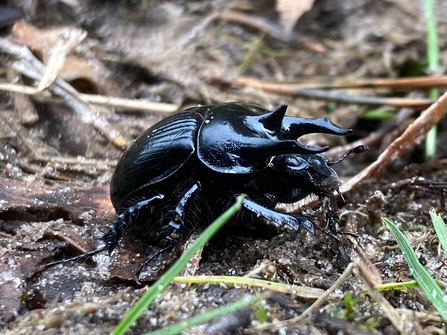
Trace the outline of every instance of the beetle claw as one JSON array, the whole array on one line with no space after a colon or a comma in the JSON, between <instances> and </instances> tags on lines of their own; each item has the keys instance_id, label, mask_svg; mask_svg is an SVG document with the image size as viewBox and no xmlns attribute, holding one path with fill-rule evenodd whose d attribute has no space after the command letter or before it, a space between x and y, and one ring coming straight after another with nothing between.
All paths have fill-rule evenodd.
<instances>
[{"instance_id":1,"label":"beetle claw","mask_svg":"<svg viewBox=\"0 0 447 335\"><path fill-rule=\"evenodd\" d=\"M300 222L300 226L301 225L306 229L313 235L315 235L315 224L314 226L313 222L306 218L305 218Z\"/></svg>"},{"instance_id":2,"label":"beetle claw","mask_svg":"<svg viewBox=\"0 0 447 335\"><path fill-rule=\"evenodd\" d=\"M136 278L136 280L135 280L138 285L142 284L141 283L139 279L141 273L144 269L153 259L167 250L171 249L173 248L175 244L171 244L167 246L163 248L162 248L148 256L141 266L138 268L135 274Z\"/></svg>"}]
</instances>

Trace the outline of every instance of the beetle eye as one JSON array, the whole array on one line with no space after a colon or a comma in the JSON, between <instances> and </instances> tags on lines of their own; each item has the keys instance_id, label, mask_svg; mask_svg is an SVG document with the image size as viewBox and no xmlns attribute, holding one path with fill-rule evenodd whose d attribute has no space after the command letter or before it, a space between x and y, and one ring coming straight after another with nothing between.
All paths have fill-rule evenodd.
<instances>
[{"instance_id":1,"label":"beetle eye","mask_svg":"<svg viewBox=\"0 0 447 335\"><path fill-rule=\"evenodd\" d=\"M295 155L295 156L290 157L287 159L287 163L286 163L288 167L293 169L296 170L304 169L308 167L308 163L302 158Z\"/></svg>"}]
</instances>

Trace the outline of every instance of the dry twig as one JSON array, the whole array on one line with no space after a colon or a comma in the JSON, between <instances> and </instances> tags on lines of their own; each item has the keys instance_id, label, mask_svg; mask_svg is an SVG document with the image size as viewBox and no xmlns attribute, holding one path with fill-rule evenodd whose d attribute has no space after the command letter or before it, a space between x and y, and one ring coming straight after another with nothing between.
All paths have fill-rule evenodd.
<instances>
[{"instance_id":1,"label":"dry twig","mask_svg":"<svg viewBox=\"0 0 447 335\"><path fill-rule=\"evenodd\" d=\"M89 103L84 100L74 88L61 78L57 78L49 89L53 93L63 98L66 104L75 112L79 115L83 122L88 124L92 124L94 128L110 141L118 148L125 148L128 144L126 140L115 130L110 126L106 119L102 117L98 113ZM16 45L6 39L0 38L0 50L14 57L15 61L12 63L12 67L17 71L28 77L38 81L42 80L45 70L45 66L30 52L28 48Z\"/></svg>"},{"instance_id":2,"label":"dry twig","mask_svg":"<svg viewBox=\"0 0 447 335\"><path fill-rule=\"evenodd\" d=\"M153 102L151 101L128 99L114 97L110 97L98 95L84 94L78 94L84 100L91 103L100 105L109 106L129 111L140 111L160 113L171 113L178 110L178 106L174 104ZM50 93L41 91L35 87L8 83L0 83L0 90L19 93L23 94L47 97L51 97Z\"/></svg>"},{"instance_id":3,"label":"dry twig","mask_svg":"<svg viewBox=\"0 0 447 335\"><path fill-rule=\"evenodd\" d=\"M378 176L390 165L393 160L405 153L407 149L414 147L414 145L420 142L431 128L444 118L447 112L447 91L433 104L422 113L406 130L402 135L398 138L379 156L377 160L341 186L341 190L340 191L344 193L349 191L364 179L373 175Z\"/></svg>"},{"instance_id":4,"label":"dry twig","mask_svg":"<svg viewBox=\"0 0 447 335\"><path fill-rule=\"evenodd\" d=\"M295 83L285 82L264 81L257 78L240 76L233 81L233 84L243 86L250 86L260 88L265 91L284 94L293 94L295 91L303 89L330 89L353 88L379 88L402 89L427 89L435 87L447 87L447 76L432 76L401 78L387 78L383 79L371 78L341 78L325 77L297 78Z\"/></svg>"},{"instance_id":5,"label":"dry twig","mask_svg":"<svg viewBox=\"0 0 447 335\"><path fill-rule=\"evenodd\" d=\"M349 276L352 272L354 268L354 263L350 263L346 268L342 274L326 292L322 295L308 308L304 312L298 316L294 318L283 321L273 324L268 324L256 327L250 330L252 332L266 332L264 331L273 332L278 331L280 328L296 324L302 321L309 315L314 312L318 310L321 306L329 297Z\"/></svg>"},{"instance_id":6,"label":"dry twig","mask_svg":"<svg viewBox=\"0 0 447 335\"><path fill-rule=\"evenodd\" d=\"M299 36L295 33L293 31L289 34L285 34L283 29L279 26L269 21L262 17L257 16L249 15L232 10L226 10L219 15L220 19L226 21L234 22L248 26L259 30L263 33L271 37L283 42L288 43L296 43L298 42L312 52L321 53L326 51L326 47L318 42L312 41L304 37Z\"/></svg>"},{"instance_id":7,"label":"dry twig","mask_svg":"<svg viewBox=\"0 0 447 335\"><path fill-rule=\"evenodd\" d=\"M52 50L51 55L44 73L42 79L39 84L38 90L42 91L50 87L56 79L60 71L63 67L65 62L66 57L71 51L74 47L81 43L83 39L87 36L87 32L83 30L74 28L67 28L61 32L58 40L54 46Z\"/></svg>"},{"instance_id":8,"label":"dry twig","mask_svg":"<svg viewBox=\"0 0 447 335\"><path fill-rule=\"evenodd\" d=\"M381 307L387 317L401 334L404 327L403 322L399 314L396 310L377 289L375 289L373 280L368 275L368 273L364 273L360 267L353 271L362 279L366 286L369 292L372 297Z\"/></svg>"}]
</instances>

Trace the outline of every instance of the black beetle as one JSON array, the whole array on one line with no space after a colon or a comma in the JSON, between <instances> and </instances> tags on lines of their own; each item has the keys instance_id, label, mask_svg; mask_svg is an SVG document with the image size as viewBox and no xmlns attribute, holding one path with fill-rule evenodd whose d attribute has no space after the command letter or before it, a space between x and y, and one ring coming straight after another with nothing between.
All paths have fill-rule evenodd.
<instances>
[{"instance_id":1,"label":"black beetle","mask_svg":"<svg viewBox=\"0 0 447 335\"><path fill-rule=\"evenodd\" d=\"M326 118L314 119L284 116L288 106L282 105L272 112L251 104L239 103L226 103L190 108L167 118L145 131L124 153L115 170L110 186L111 200L118 214L117 221L102 238L104 244L97 249L72 258L47 264L53 265L91 256L106 249L111 253L126 231L130 230L138 237L151 245L160 247L160 251L148 258L138 272L155 256L163 251L182 244L199 225L207 225L231 205L238 194L246 194L242 208L238 214L240 218L256 221L260 217L280 226L286 225L297 231L302 226L313 233L314 225L307 216L282 213L275 210L277 203L293 203L311 194L321 197L333 197L333 192L338 190L340 182L336 172L329 166L339 161L329 162L321 153L328 147L311 147L300 144L296 138L309 133L326 133L336 135L348 135L352 130L341 129ZM337 212L331 211L328 222L336 221ZM342 159L352 152L359 153L366 149L350 150Z\"/></svg>"}]
</instances>

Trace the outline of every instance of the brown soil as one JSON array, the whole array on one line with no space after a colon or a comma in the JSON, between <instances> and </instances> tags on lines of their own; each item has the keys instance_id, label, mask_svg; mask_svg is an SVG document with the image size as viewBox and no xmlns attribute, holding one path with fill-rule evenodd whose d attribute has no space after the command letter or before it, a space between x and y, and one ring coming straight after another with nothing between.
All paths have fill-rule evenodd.
<instances>
[{"instance_id":1,"label":"brown soil","mask_svg":"<svg viewBox=\"0 0 447 335\"><path fill-rule=\"evenodd\" d=\"M245 101L271 108L287 102L290 116L329 117L335 124L355 129L352 135L343 139L320 135L305 137L308 142L333 148L327 155L338 156L337 148L359 140L368 142L371 150L335 165L344 183L371 164L430 105L415 107L385 107L396 115L392 120L366 120L361 114L383 106L335 102L263 90L255 86L233 84L242 76L274 81L334 83L335 79L396 78L425 75L426 37L423 1L350 1L316 0L311 10L301 16L291 34L284 34L274 1L83 1L44 1L13 1L26 17L18 24L1 29L1 35L12 43L28 47L38 59L47 63L63 27L83 29L87 34L66 59L59 76L81 93L169 103L179 110L198 104ZM109 334L146 289L135 283L134 271L150 249L129 234L111 256L104 252L89 260L43 269L44 263L93 249L97 239L115 219L115 211L109 200L108 183L124 147L155 122L166 116L161 105L148 113L121 106L78 105L76 100L40 94L30 96L0 89L0 332L7 334ZM447 284L447 267L428 213L432 207L446 220L447 168L447 125L445 117L438 126L436 157L426 161L422 133L417 134L416 144L408 142L385 168L368 176L345 193L346 203L340 206L341 229L357 233L359 246L374 269L364 276L379 274L376 284L408 281L413 279L393 236L381 222L381 216L390 219L408 236L421 262L433 277ZM342 236L344 246L323 233L296 232L285 229L268 239L228 232L205 247L194 275L252 276L289 284L325 289L332 287L351 261L360 262L351 239ZM256 311L247 310L186 332L190 334L399 334L389 315L372 295L365 294L363 276L355 270L335 292L360 299L350 313L343 299L333 299L299 323L276 330L258 328ZM190 285L174 283L155 301L129 331L129 335L146 333L261 291L257 288L220 285ZM381 292L401 318L403 334L445 334L446 330L434 308L419 289ZM293 295L276 294L263 302L268 323L294 318L315 301ZM429 90L401 88L348 88L338 90L352 96L427 99ZM0 81L35 86L39 84L12 64L21 63L3 48L0 57ZM447 62L445 2L437 1L441 65L436 75L445 75ZM145 275L146 284L159 276L176 256L163 253L161 260L151 263ZM324 208L310 209L310 204L300 209L316 216L324 214ZM23 59L26 69L35 66ZM382 134L369 141L370 134Z\"/></svg>"}]
</instances>

